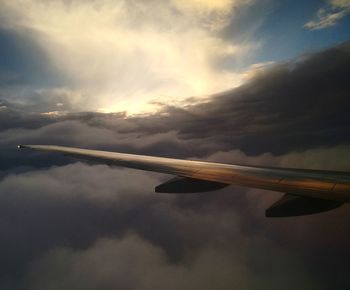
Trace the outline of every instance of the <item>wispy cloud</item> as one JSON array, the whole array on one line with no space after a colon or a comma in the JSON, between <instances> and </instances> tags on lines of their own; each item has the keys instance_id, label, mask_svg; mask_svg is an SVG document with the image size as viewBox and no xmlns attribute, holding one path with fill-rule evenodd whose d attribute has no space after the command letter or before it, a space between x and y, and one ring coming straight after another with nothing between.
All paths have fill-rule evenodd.
<instances>
[{"instance_id":1,"label":"wispy cloud","mask_svg":"<svg viewBox=\"0 0 350 290\"><path fill-rule=\"evenodd\" d=\"M330 0L327 8L320 8L317 12L316 18L306 23L305 23L304 27L311 30L321 29L333 26L337 24L340 20L350 13L350 0Z\"/></svg>"}]
</instances>

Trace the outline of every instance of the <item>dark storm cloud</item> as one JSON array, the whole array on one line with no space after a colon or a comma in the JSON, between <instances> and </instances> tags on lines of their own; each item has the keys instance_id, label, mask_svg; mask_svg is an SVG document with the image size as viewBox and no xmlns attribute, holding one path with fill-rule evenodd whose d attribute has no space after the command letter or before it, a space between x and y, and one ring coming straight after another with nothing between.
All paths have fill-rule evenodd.
<instances>
[{"instance_id":1,"label":"dark storm cloud","mask_svg":"<svg viewBox=\"0 0 350 290\"><path fill-rule=\"evenodd\" d=\"M14 128L18 129L22 128L31 129L35 129L40 128L49 124L55 122L55 120L32 112L28 110L27 106L22 106L10 103L4 100L0 100L0 132Z\"/></svg>"},{"instance_id":2,"label":"dark storm cloud","mask_svg":"<svg viewBox=\"0 0 350 290\"><path fill-rule=\"evenodd\" d=\"M350 74L350 44L346 43L332 49L311 55L307 55L295 61L277 65L258 73L251 81L237 89L220 94L208 103L195 106L187 112L178 114L178 119L173 119L179 127L179 137L187 139L199 138L209 140L214 136L224 147L240 149L249 154L260 154L266 152L277 154L285 153L291 150L300 150L325 145L335 145L349 142L350 114L350 101L349 97L350 85L348 78Z\"/></svg>"},{"instance_id":3,"label":"dark storm cloud","mask_svg":"<svg viewBox=\"0 0 350 290\"><path fill-rule=\"evenodd\" d=\"M257 190L248 190L232 186L218 192L181 196L154 194L154 187L168 178L168 176L78 163L64 156L15 150L16 145L24 143L52 144L183 158L202 158L225 162L341 170L349 170L349 84L346 79L349 74L350 44L345 44L332 49L303 57L296 61L277 65L260 72L250 81L240 88L216 96L205 103L179 108L164 106L162 112L148 116L125 118L124 114L79 113L65 112L70 107L65 107L56 113L44 114L65 99L49 98L41 106L17 104L2 100L0 107L0 288L13 289L230 289L278 289L282 282L285 289L346 289L350 282L347 271L350 217L348 205L331 212L307 217L273 220L264 218L264 211L280 194Z\"/></svg>"}]
</instances>

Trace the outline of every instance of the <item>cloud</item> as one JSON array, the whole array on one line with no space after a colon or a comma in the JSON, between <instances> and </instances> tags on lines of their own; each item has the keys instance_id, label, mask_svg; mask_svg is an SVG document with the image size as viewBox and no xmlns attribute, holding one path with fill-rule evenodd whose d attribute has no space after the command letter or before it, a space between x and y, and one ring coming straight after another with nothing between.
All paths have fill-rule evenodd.
<instances>
[{"instance_id":1,"label":"cloud","mask_svg":"<svg viewBox=\"0 0 350 290\"><path fill-rule=\"evenodd\" d=\"M148 289L181 288L230 289L234 286L244 289L278 289L282 280L288 289L344 289L350 282L347 273L349 257L349 206L345 205L333 211L298 218L264 219L264 210L282 194L272 192L231 186L216 192L188 195L154 194L154 187L171 177L166 175L83 163L58 154L45 154L15 149L19 143L55 144L160 156L211 160L220 162L337 170L349 170L349 69L349 44L345 43L334 48L301 57L293 61L258 67L243 86L205 99L188 99L184 107L161 105L158 113L128 117L122 113L72 112L69 106L69 94L44 90L32 97L31 102L26 104L8 101L0 101L0 288L21 289L53 288L82 289ZM42 114L55 108L61 114ZM47 99L36 107L35 100Z\"/></svg>"},{"instance_id":2,"label":"cloud","mask_svg":"<svg viewBox=\"0 0 350 290\"><path fill-rule=\"evenodd\" d=\"M211 248L205 249L194 257L193 261L188 264L170 264L162 251L153 245L135 235L127 235L123 239L101 240L86 251L73 252L68 249L58 249L49 253L36 263L35 267L29 278L33 289L40 287L46 288L53 283L55 285L53 289L72 288L78 283L81 289L113 289L117 288L130 289L192 289L197 288L209 290L218 287L222 289L231 289L235 287L242 289L262 289L257 286L259 278L253 277L242 256L242 252L234 251L230 253ZM288 269L285 273L280 272L273 278L267 279L263 289L276 286L278 279L288 280L295 285L299 284L291 280ZM303 280L303 284L313 288L318 284L305 277L301 270L293 276L297 280ZM286 289L293 289L289 283ZM278 253L283 257L286 253ZM297 262L292 267L297 266Z\"/></svg>"},{"instance_id":3,"label":"cloud","mask_svg":"<svg viewBox=\"0 0 350 290\"><path fill-rule=\"evenodd\" d=\"M78 163L65 166L7 176L0 182L1 220L1 285L13 288L50 288L107 289L163 289L167 284L174 289L182 288L187 289L197 288L210 289L219 284L221 289L231 289L233 284L242 289L261 289L261 284L267 289L278 286L281 280L288 281L287 289L304 288L327 289L327 285L342 285L347 282L347 274L339 281L330 274L319 277L319 272L312 273L316 262L310 256L323 256L323 271L334 267L332 257L342 251L342 258L337 258L337 273L345 273L348 256L344 252L349 240L347 229L348 212L346 208L314 217L276 221L262 219L262 211L257 208L263 202L261 193L252 193L233 187L214 193L183 196L156 194L151 190L160 180L155 175L138 171L114 169L103 165L91 166ZM335 248L328 254L323 251L328 242ZM335 227L341 220L344 226ZM263 196L268 198L270 194L265 191ZM338 241L333 241L333 237L339 237ZM269 268L265 268L268 260Z\"/></svg>"},{"instance_id":4,"label":"cloud","mask_svg":"<svg viewBox=\"0 0 350 290\"><path fill-rule=\"evenodd\" d=\"M350 121L347 112L350 108L348 93L350 89L346 77L350 73L347 64L350 58L350 50L349 43L345 43L334 48L317 53L303 56L296 60L285 63L280 63L257 72L253 78L240 87L217 95L206 102L184 109L171 107L167 109L172 118L165 119L171 128L177 128L179 137L186 140L197 139L208 143L214 139L216 145L229 149L239 149L247 154L252 155L268 152L275 154L281 154L293 150L297 151L320 146L329 146L348 143L348 125Z\"/></svg>"},{"instance_id":5,"label":"cloud","mask_svg":"<svg viewBox=\"0 0 350 290\"><path fill-rule=\"evenodd\" d=\"M321 8L318 10L316 20L312 20L306 23L304 27L311 30L322 29L336 25L340 20L350 13L350 0L330 0L328 8Z\"/></svg>"},{"instance_id":6,"label":"cloud","mask_svg":"<svg viewBox=\"0 0 350 290\"><path fill-rule=\"evenodd\" d=\"M39 167L48 166L53 163L59 165L66 164L68 159L57 158L53 160L46 155L31 153L19 154L16 149L17 144L29 143L53 144L123 152L182 158L205 158L218 152L242 152L243 157L237 157L239 162L244 162L243 156L254 156L267 154L278 155L321 148L338 148L349 145L349 115L350 105L348 95L350 89L347 77L350 73L348 65L350 57L349 43L345 43L334 48L301 57L288 63L280 63L263 68L259 67L244 86L224 92L204 101L200 99L189 99L184 107L160 105L160 111L153 114L129 117L122 113L107 114L94 112L76 113L69 112L69 102L43 91L39 100L46 99L46 103L41 101L39 106L18 104L2 101L0 115L0 141L1 171L34 164ZM346 155L346 148L340 153L329 157L339 159L341 154ZM300 158L300 163L293 163L292 167L305 167ZM57 111L55 114L41 114L42 111ZM334 165L323 163L324 168ZM56 107L59 101L64 105Z\"/></svg>"},{"instance_id":7,"label":"cloud","mask_svg":"<svg viewBox=\"0 0 350 290\"><path fill-rule=\"evenodd\" d=\"M141 189L146 185L151 189L157 181L141 173L120 171L120 174L106 166L92 167L80 164L75 164L43 171L37 171L8 176L0 182L1 216L1 245L0 249L2 258L0 263L1 273L1 285L5 286L7 280L24 271L31 260L56 245L83 248L94 242L101 235L115 235L122 234L135 220L135 228L139 228L140 232L151 233L142 222L142 215L137 214L146 205L158 207L159 211L163 207L157 203L171 196L158 196L152 205L152 196L151 191ZM87 177L90 181L84 185L79 182L82 175ZM129 178L135 178L140 182L131 187ZM159 222L159 229L167 223L164 219Z\"/></svg>"},{"instance_id":8,"label":"cloud","mask_svg":"<svg viewBox=\"0 0 350 290\"><path fill-rule=\"evenodd\" d=\"M195 288L210 289L220 286L220 289L227 289L228 285L236 285L242 289L248 289L245 285L249 281L245 281L245 268L235 264L234 259L214 250L204 252L189 265L169 263L165 254L161 249L134 235L118 240L101 240L86 251L78 252L73 252L68 249L59 249L47 254L42 260L36 262L36 267L30 277L33 289L37 289L39 285L45 288L53 283L57 289L65 288L71 290L80 279L83 283L79 282L80 289L100 289L103 285L103 289L114 289L118 288L129 289L191 289ZM54 274L50 275L51 269L55 269Z\"/></svg>"},{"instance_id":9,"label":"cloud","mask_svg":"<svg viewBox=\"0 0 350 290\"><path fill-rule=\"evenodd\" d=\"M197 288L210 289L219 284L221 289L231 289L233 284L245 289L260 289L263 284L266 288L277 287L281 280L288 281L288 290L300 286L308 288L319 288L319 276L311 274L307 267L308 263L314 264L307 256L310 250L315 256L322 252L325 239L313 240L312 248L303 246L303 242L291 232L285 233L285 223L268 223L257 214L252 196L232 187L218 193L184 196L156 194L150 190L159 182L159 178L140 171L114 169L103 165L91 166L78 163L65 166L7 176L0 182L1 220L2 238L0 243L1 259L1 285L22 288L54 288L109 289L121 287L125 289L163 289L167 284L174 289L182 288L187 289ZM348 234L340 228L328 227L327 217L315 219L307 219L290 221L291 227L303 223L305 239L312 239L313 235L331 232L340 238L339 247L347 246ZM295 248L287 249L282 243L295 243ZM346 217L333 215L333 224ZM264 267L269 259L269 269L273 269L273 275ZM334 280L327 275L326 285ZM312 224L314 231L306 231ZM330 256L324 255L325 259L330 262ZM344 263L341 258L337 263Z\"/></svg>"},{"instance_id":10,"label":"cloud","mask_svg":"<svg viewBox=\"0 0 350 290\"><path fill-rule=\"evenodd\" d=\"M253 45L247 41L238 43L222 37L218 33L230 23L239 9L248 5L252 2L247 0L203 1L157 1L153 0L146 5L143 1L32 1L26 1L21 4L15 1L3 1L0 18L2 27L19 35L24 34L39 46L48 59L48 63L65 78L65 83L57 88L71 91L72 100L80 110L102 109L110 111L126 110L133 113L151 109L145 104L154 99L167 97L174 99L205 95L240 84L242 80L238 69L227 70L219 66L223 60L244 58Z\"/></svg>"},{"instance_id":11,"label":"cloud","mask_svg":"<svg viewBox=\"0 0 350 290\"><path fill-rule=\"evenodd\" d=\"M281 155L274 155L270 153L266 153L256 156L248 156L239 150L223 151L219 151L209 156L207 159L211 161L226 163L247 164L253 164L263 166L271 166L297 168L324 169L339 171L350 171L349 161L347 156L350 149L349 145L339 145L341 146L315 148L299 152L292 152Z\"/></svg>"},{"instance_id":12,"label":"cloud","mask_svg":"<svg viewBox=\"0 0 350 290\"><path fill-rule=\"evenodd\" d=\"M190 1L180 0L173 0L172 2L174 6L180 11L192 17L198 18L202 23L203 26L210 29L215 31L220 30L224 28L229 25L232 15L238 7L243 6L249 5L254 1L250 0L221 0L217 1L199 0Z\"/></svg>"}]
</instances>

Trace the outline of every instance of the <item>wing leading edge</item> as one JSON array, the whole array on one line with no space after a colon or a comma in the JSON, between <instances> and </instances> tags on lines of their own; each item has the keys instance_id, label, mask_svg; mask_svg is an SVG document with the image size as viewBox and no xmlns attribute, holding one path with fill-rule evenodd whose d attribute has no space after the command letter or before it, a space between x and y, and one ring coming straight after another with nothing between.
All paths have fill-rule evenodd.
<instances>
[{"instance_id":1,"label":"wing leading edge","mask_svg":"<svg viewBox=\"0 0 350 290\"><path fill-rule=\"evenodd\" d=\"M101 163L175 175L181 178L167 182L157 187L157 192L175 192L179 189L180 192L192 192L215 190L231 184L282 192L300 197L334 201L339 203L350 202L350 173L344 172L299 169L246 166L207 162L148 156L95 150L49 145L20 145L19 148L25 148L42 151L60 153L82 159L91 160ZM190 186L194 189L186 189ZM185 188L184 190L180 191L181 188Z\"/></svg>"}]
</instances>

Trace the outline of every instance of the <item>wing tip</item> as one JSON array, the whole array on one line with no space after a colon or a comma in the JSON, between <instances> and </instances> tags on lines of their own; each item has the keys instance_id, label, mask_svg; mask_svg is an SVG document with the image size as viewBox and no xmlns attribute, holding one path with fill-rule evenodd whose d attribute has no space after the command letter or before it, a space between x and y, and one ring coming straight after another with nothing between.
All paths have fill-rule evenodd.
<instances>
[{"instance_id":1,"label":"wing tip","mask_svg":"<svg viewBox=\"0 0 350 290\"><path fill-rule=\"evenodd\" d=\"M30 147L29 145L23 145L21 144L16 147L19 149L31 148Z\"/></svg>"}]
</instances>

